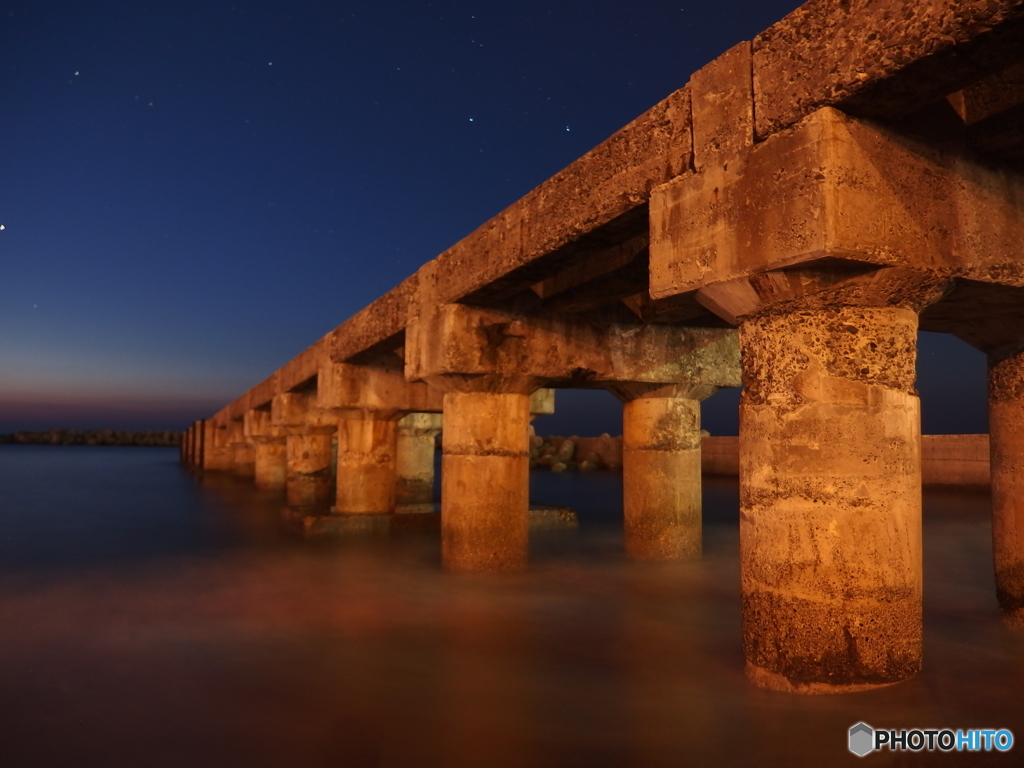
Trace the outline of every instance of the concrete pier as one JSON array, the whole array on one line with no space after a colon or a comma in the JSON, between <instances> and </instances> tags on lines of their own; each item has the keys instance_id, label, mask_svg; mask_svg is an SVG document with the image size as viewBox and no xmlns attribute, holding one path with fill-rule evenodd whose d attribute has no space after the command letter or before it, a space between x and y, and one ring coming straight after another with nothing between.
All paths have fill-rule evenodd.
<instances>
[{"instance_id":1,"label":"concrete pier","mask_svg":"<svg viewBox=\"0 0 1024 768\"><path fill-rule=\"evenodd\" d=\"M333 453L332 448L335 429L330 427L309 427L302 431L288 434L286 440L286 493L287 503L291 506L329 506L332 500L334 489L332 466Z\"/></svg>"},{"instance_id":2,"label":"concrete pier","mask_svg":"<svg viewBox=\"0 0 1024 768\"><path fill-rule=\"evenodd\" d=\"M442 567L460 571L521 569L528 559L526 529L528 396L544 388L605 388L624 402L624 539L631 558L680 560L700 553L698 403L722 387L737 387L743 374L739 445L743 634L748 674L757 685L806 693L860 690L905 680L921 667L920 434L913 373L917 329L955 334L989 354L994 546L1000 607L1009 622L1020 625L1024 587L1024 529L1017 499L1024 493L1024 372L1019 345L1024 318L1024 159L1021 3L1017 0L964 0L955 4L902 1L858 5L812 0L750 41L739 43L693 74L688 83L439 255L196 428L192 461L208 470L248 470L227 436L231 423L250 413L258 484L285 485L285 431L295 430L294 456L317 457L309 466L293 463L293 479L321 472L326 442L297 426L260 425L278 396L312 397L339 422L336 507L360 525L390 529L397 500L424 499L430 484L426 440L399 450L398 423L408 414L444 414Z\"/></svg>"},{"instance_id":3,"label":"concrete pier","mask_svg":"<svg viewBox=\"0 0 1024 768\"><path fill-rule=\"evenodd\" d=\"M396 511L421 511L431 509L433 504L434 464L436 438L441 429L442 421L441 414L421 413L410 413L397 423L396 458Z\"/></svg>"},{"instance_id":4,"label":"concrete pier","mask_svg":"<svg viewBox=\"0 0 1024 768\"><path fill-rule=\"evenodd\" d=\"M449 392L444 395L444 418L445 428L442 462L442 563L448 571L510 571L525 568L528 555L529 463L528 429L529 421L529 396L525 393Z\"/></svg>"},{"instance_id":5,"label":"concrete pier","mask_svg":"<svg viewBox=\"0 0 1024 768\"><path fill-rule=\"evenodd\" d=\"M1018 346L989 355L989 407L994 560L997 596L1004 619L1012 625L1024 628L1024 352Z\"/></svg>"},{"instance_id":6,"label":"concrete pier","mask_svg":"<svg viewBox=\"0 0 1024 768\"><path fill-rule=\"evenodd\" d=\"M232 471L234 462L234 450L229 441L228 430L226 424L219 424L213 419L204 421L203 438L203 469L214 471Z\"/></svg>"},{"instance_id":7,"label":"concrete pier","mask_svg":"<svg viewBox=\"0 0 1024 768\"><path fill-rule=\"evenodd\" d=\"M664 396L642 397L626 402L623 407L623 485L624 543L627 556L641 560L673 560L699 557L702 549L700 404L698 400L672 396L672 387Z\"/></svg>"},{"instance_id":8,"label":"concrete pier","mask_svg":"<svg viewBox=\"0 0 1024 768\"><path fill-rule=\"evenodd\" d=\"M254 479L256 488L266 490L277 490L285 488L286 474L286 435L281 428L273 426L270 409L250 409L245 416L245 432L255 445Z\"/></svg>"},{"instance_id":9,"label":"concrete pier","mask_svg":"<svg viewBox=\"0 0 1024 768\"><path fill-rule=\"evenodd\" d=\"M233 452L232 457L233 471L235 475L245 478L255 478L255 444L245 434L243 418L232 420L228 426L228 437Z\"/></svg>"},{"instance_id":10,"label":"concrete pier","mask_svg":"<svg viewBox=\"0 0 1024 768\"><path fill-rule=\"evenodd\" d=\"M746 319L740 326L745 388L740 407L740 520L744 650L750 679L763 687L811 692L858 690L897 682L918 673L921 663L921 609L922 585L919 404L914 389L917 317L905 308L843 308L794 312Z\"/></svg>"},{"instance_id":11,"label":"concrete pier","mask_svg":"<svg viewBox=\"0 0 1024 768\"><path fill-rule=\"evenodd\" d=\"M397 414L366 410L362 411L346 410L340 412L337 426L338 444L337 494L335 502L335 512L348 514L389 513L395 510L397 473Z\"/></svg>"},{"instance_id":12,"label":"concrete pier","mask_svg":"<svg viewBox=\"0 0 1024 768\"><path fill-rule=\"evenodd\" d=\"M273 428L286 435L286 472L285 477L286 497L288 505L297 507L328 506L332 503L334 493L333 442L336 429L334 415L319 408L316 393L303 393L288 392L275 395L271 402L270 421Z\"/></svg>"}]
</instances>

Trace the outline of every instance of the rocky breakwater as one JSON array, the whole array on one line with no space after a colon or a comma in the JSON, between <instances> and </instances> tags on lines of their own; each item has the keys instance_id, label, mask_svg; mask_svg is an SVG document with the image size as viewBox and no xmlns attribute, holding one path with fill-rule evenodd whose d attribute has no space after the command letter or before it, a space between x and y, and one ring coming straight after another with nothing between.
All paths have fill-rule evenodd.
<instances>
[{"instance_id":1,"label":"rocky breakwater","mask_svg":"<svg viewBox=\"0 0 1024 768\"><path fill-rule=\"evenodd\" d=\"M17 444L132 446L167 447L178 447L181 442L182 433L174 430L160 430L138 431L105 429L97 430L53 429L39 432L21 431L11 434L0 435L0 443Z\"/></svg>"},{"instance_id":2,"label":"rocky breakwater","mask_svg":"<svg viewBox=\"0 0 1024 768\"><path fill-rule=\"evenodd\" d=\"M544 438L534 435L530 436L530 467L548 469L555 472L570 471L622 471L622 436L613 437L606 433L596 437L550 437Z\"/></svg>"}]
</instances>

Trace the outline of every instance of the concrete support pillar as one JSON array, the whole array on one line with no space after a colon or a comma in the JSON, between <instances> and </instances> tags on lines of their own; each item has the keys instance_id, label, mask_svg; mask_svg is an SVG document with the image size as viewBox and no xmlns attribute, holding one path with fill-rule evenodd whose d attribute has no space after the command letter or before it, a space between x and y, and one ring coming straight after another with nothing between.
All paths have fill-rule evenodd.
<instances>
[{"instance_id":1,"label":"concrete support pillar","mask_svg":"<svg viewBox=\"0 0 1024 768\"><path fill-rule=\"evenodd\" d=\"M411 413L397 422L397 459L396 511L412 511L429 508L433 502L435 439L441 428L442 420L441 414L431 413Z\"/></svg>"},{"instance_id":2,"label":"concrete support pillar","mask_svg":"<svg viewBox=\"0 0 1024 768\"><path fill-rule=\"evenodd\" d=\"M204 431L203 469L218 471L231 471L233 467L234 455L233 447L229 444L228 430L226 425L219 425L211 420L205 420L204 425Z\"/></svg>"},{"instance_id":3,"label":"concrete support pillar","mask_svg":"<svg viewBox=\"0 0 1024 768\"><path fill-rule=\"evenodd\" d=\"M397 440L396 423L401 414L368 410L344 410L338 412L337 432L338 440L337 488L335 510L340 513L391 513L395 507Z\"/></svg>"},{"instance_id":4,"label":"concrete support pillar","mask_svg":"<svg viewBox=\"0 0 1024 768\"><path fill-rule=\"evenodd\" d=\"M624 540L626 553L631 559L660 561L697 558L701 553L701 449L699 400L662 394L630 400L623 406L623 484Z\"/></svg>"},{"instance_id":5,"label":"concrete support pillar","mask_svg":"<svg viewBox=\"0 0 1024 768\"><path fill-rule=\"evenodd\" d=\"M740 327L744 389L740 409L740 507L742 622L747 674L758 686L809 693L854 691L890 684L909 678L920 670L922 649L921 484L919 402L914 390L917 314L899 307L782 310L743 318Z\"/></svg>"},{"instance_id":6,"label":"concrete support pillar","mask_svg":"<svg viewBox=\"0 0 1024 768\"><path fill-rule=\"evenodd\" d=\"M267 490L283 489L286 485L287 463L286 437L282 436L261 436L253 438L256 445L255 456L255 484L257 488Z\"/></svg>"},{"instance_id":7,"label":"concrete support pillar","mask_svg":"<svg viewBox=\"0 0 1024 768\"><path fill-rule=\"evenodd\" d=\"M442 564L449 571L501 571L518 570L526 567L528 552L529 466L528 438L529 395L483 392L446 392L444 396L444 437L442 463Z\"/></svg>"},{"instance_id":8,"label":"concrete support pillar","mask_svg":"<svg viewBox=\"0 0 1024 768\"><path fill-rule=\"evenodd\" d=\"M232 470L235 475L245 478L253 478L255 474L255 444L248 439L245 434L243 420L239 419L231 422L228 428L233 460Z\"/></svg>"},{"instance_id":9,"label":"concrete support pillar","mask_svg":"<svg viewBox=\"0 0 1024 768\"><path fill-rule=\"evenodd\" d=\"M205 424L205 420L200 420L194 423L193 428L192 465L197 468L201 468L204 466Z\"/></svg>"},{"instance_id":10,"label":"concrete support pillar","mask_svg":"<svg viewBox=\"0 0 1024 768\"><path fill-rule=\"evenodd\" d=\"M286 485L287 503L291 506L325 506L330 504L333 490L332 447L334 427L307 427L289 431L286 440L287 466Z\"/></svg>"},{"instance_id":11,"label":"concrete support pillar","mask_svg":"<svg viewBox=\"0 0 1024 768\"><path fill-rule=\"evenodd\" d=\"M995 577L999 605L1005 621L1009 624L1024 628L1024 350L1016 348L1011 353L989 353L989 419Z\"/></svg>"}]
</instances>

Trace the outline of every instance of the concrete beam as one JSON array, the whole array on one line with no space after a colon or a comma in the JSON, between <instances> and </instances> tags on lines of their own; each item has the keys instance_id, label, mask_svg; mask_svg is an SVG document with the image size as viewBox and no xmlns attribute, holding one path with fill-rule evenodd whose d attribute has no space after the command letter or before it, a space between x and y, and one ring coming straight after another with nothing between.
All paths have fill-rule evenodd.
<instances>
[{"instance_id":1,"label":"concrete beam","mask_svg":"<svg viewBox=\"0 0 1024 768\"><path fill-rule=\"evenodd\" d=\"M900 118L1018 60L1024 28L1024 3L1017 0L850 0L809 0L753 40L753 70L757 137L764 138L785 129L822 107L833 106L862 116L886 119Z\"/></svg>"},{"instance_id":2,"label":"concrete beam","mask_svg":"<svg viewBox=\"0 0 1024 768\"><path fill-rule=\"evenodd\" d=\"M833 109L822 109L792 128L753 147L741 161L680 179L656 190L651 199L651 297L659 299L749 277L756 273L826 259L944 271L977 280L1024 286L1024 178L913 142L876 125L849 117Z\"/></svg>"},{"instance_id":3,"label":"concrete beam","mask_svg":"<svg viewBox=\"0 0 1024 768\"><path fill-rule=\"evenodd\" d=\"M739 385L739 362L737 341L732 330L648 325L620 326L592 326L561 316L526 316L511 312L449 304L428 315L416 318L409 326L406 349L406 376L412 380L428 380L440 387L439 378L463 379L469 387L477 377L508 380L507 388L521 386L516 382L530 380L522 386L524 394L541 386L610 386L621 382L656 385L688 383L703 391L698 396L704 398L720 387Z\"/></svg>"}]
</instances>

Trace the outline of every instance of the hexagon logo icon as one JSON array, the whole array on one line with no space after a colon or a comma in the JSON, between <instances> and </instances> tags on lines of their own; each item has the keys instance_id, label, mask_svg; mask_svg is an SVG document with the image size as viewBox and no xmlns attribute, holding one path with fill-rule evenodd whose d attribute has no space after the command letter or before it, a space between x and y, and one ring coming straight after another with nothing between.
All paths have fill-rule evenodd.
<instances>
[{"instance_id":1,"label":"hexagon logo icon","mask_svg":"<svg viewBox=\"0 0 1024 768\"><path fill-rule=\"evenodd\" d=\"M873 751L873 728L865 723L861 722L853 726L849 730L848 747L850 752L860 757L862 757Z\"/></svg>"}]
</instances>

